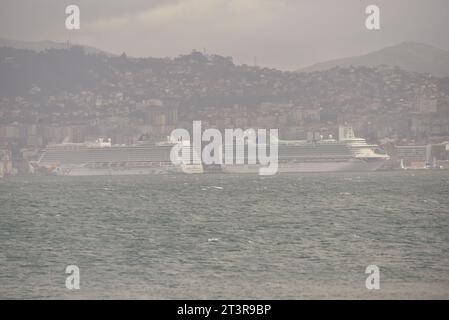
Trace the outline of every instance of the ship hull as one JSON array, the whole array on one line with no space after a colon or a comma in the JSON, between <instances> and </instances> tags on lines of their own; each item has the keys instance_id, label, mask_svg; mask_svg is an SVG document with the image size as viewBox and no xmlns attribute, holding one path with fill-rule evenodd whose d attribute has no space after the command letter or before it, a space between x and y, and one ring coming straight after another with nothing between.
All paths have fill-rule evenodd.
<instances>
[{"instance_id":1,"label":"ship hull","mask_svg":"<svg viewBox=\"0 0 449 320\"><path fill-rule=\"evenodd\" d=\"M117 168L108 167L106 168L92 168L81 166L64 166L58 167L49 172L50 175L65 176L101 176L124 175L148 175L171 174L199 174L203 173L203 169L202 165L182 165L180 166L170 165L165 166L126 168L127 167Z\"/></svg>"},{"instance_id":2,"label":"ship hull","mask_svg":"<svg viewBox=\"0 0 449 320\"><path fill-rule=\"evenodd\" d=\"M48 173L52 175L63 176L107 176L130 175L144 175L175 174L180 174L184 173L189 174L190 172L186 171L184 168L172 166L133 168L100 168L78 167L74 167L67 166L63 167L58 167Z\"/></svg>"},{"instance_id":3,"label":"ship hull","mask_svg":"<svg viewBox=\"0 0 449 320\"><path fill-rule=\"evenodd\" d=\"M347 161L336 161L314 162L283 163L278 164L278 173L312 172L353 172L374 171L380 169L385 162L383 159L369 160L370 161L356 159L352 159ZM228 173L259 173L260 165L223 165L222 168L223 172Z\"/></svg>"}]
</instances>

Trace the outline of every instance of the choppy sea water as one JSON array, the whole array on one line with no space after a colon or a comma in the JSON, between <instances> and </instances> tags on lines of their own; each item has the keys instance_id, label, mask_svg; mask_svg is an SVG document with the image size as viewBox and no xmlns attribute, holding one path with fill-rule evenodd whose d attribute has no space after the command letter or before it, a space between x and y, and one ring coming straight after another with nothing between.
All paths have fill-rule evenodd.
<instances>
[{"instance_id":1,"label":"choppy sea water","mask_svg":"<svg viewBox=\"0 0 449 320\"><path fill-rule=\"evenodd\" d=\"M404 171L399 172L301 174L261 177L254 175L193 175L89 177L39 177L0 179L0 299L30 298L45 299L116 299L239 299L264 298L268 299L401 298L449 298L449 171ZM65 285L67 265L76 265L80 268L81 290L68 290ZM365 268L373 264L380 268L380 290L367 290Z\"/></svg>"}]
</instances>

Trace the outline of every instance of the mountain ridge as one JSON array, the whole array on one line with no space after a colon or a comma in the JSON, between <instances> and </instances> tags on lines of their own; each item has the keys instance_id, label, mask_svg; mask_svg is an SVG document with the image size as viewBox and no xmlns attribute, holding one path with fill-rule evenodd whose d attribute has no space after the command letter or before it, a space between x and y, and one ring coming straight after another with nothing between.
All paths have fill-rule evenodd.
<instances>
[{"instance_id":1,"label":"mountain ridge","mask_svg":"<svg viewBox=\"0 0 449 320\"><path fill-rule=\"evenodd\" d=\"M397 66L405 70L431 74L438 77L449 77L449 51L426 44L417 42L406 41L399 44L387 47L365 54L326 61L314 64L310 66L298 69L297 72L308 72L319 71L329 69L336 67L365 66L370 67L384 65L393 67Z\"/></svg>"},{"instance_id":2,"label":"mountain ridge","mask_svg":"<svg viewBox=\"0 0 449 320\"><path fill-rule=\"evenodd\" d=\"M0 47L7 47L19 49L26 49L38 52L43 51L47 49L65 49L68 47L68 43L59 42L47 40L37 41L26 41L16 40L5 38L0 37ZM71 43L71 45L82 47L86 53L91 54L104 54L108 56L117 56L117 55L94 47L80 44Z\"/></svg>"}]
</instances>

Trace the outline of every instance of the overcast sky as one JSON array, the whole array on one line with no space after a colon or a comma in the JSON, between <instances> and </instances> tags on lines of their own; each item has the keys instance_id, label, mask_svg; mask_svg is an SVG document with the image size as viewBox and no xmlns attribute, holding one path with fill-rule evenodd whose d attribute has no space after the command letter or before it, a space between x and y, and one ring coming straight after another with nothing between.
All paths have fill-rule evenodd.
<instances>
[{"instance_id":1,"label":"overcast sky","mask_svg":"<svg viewBox=\"0 0 449 320\"><path fill-rule=\"evenodd\" d=\"M241 0L48 0L0 0L0 37L18 40L42 40L65 41L70 38L72 42L85 44L115 53L125 52L131 56L171 57L187 53L195 49L234 57L234 62L253 64L256 55L258 65L288 69L293 69L326 60L365 53L405 41L415 41L429 44L449 50L449 0ZM76 3L81 9L81 30L69 31L65 29L65 6ZM368 31L365 27L365 7L370 4L379 5L381 12L381 31Z\"/></svg>"}]
</instances>

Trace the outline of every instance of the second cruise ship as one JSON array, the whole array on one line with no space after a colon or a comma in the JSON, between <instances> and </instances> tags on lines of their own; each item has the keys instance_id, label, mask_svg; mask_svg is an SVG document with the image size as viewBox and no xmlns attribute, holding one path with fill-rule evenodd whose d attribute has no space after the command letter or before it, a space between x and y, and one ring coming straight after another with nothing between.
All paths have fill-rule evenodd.
<instances>
[{"instance_id":1,"label":"second cruise ship","mask_svg":"<svg viewBox=\"0 0 449 320\"><path fill-rule=\"evenodd\" d=\"M338 140L332 138L324 139L318 134L308 133L308 140L278 140L278 172L282 173L295 172L322 172L345 171L375 171L382 167L389 156L382 152L378 145L367 144L365 139L356 137L351 126L340 126ZM222 165L222 171L230 173L255 173L259 172L260 164L248 164L245 158L243 164Z\"/></svg>"}]
</instances>

